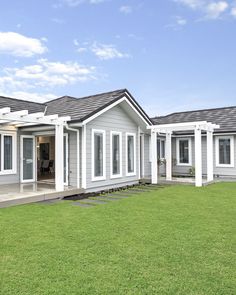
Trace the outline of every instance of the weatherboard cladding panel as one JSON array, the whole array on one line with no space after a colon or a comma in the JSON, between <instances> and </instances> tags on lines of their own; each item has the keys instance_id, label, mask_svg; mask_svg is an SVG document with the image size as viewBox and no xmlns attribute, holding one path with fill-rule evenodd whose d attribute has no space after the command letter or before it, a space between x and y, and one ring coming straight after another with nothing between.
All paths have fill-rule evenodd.
<instances>
[{"instance_id":1,"label":"weatherboard cladding panel","mask_svg":"<svg viewBox=\"0 0 236 295\"><path fill-rule=\"evenodd\" d=\"M120 183L124 183L138 181L138 155L138 127L136 123L132 121L123 109L119 106L116 106L111 109L105 113L94 119L94 120L87 124L87 171L86 175L87 179L87 189L98 187L103 188ZM98 129L106 131L106 179L101 181L92 181L92 154L91 156L92 149L91 145L92 135L92 129ZM117 178L111 179L110 174L110 131L115 131L122 132L122 178ZM136 150L136 176L126 176L126 132L132 133L136 133L136 142L135 146Z\"/></svg>"}]
</instances>

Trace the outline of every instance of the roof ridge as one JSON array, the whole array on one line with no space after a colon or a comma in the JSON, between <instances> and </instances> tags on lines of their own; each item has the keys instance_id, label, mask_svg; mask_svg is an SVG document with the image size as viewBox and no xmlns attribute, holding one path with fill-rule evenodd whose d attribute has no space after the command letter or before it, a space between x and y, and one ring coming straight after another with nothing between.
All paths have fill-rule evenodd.
<instances>
[{"instance_id":1,"label":"roof ridge","mask_svg":"<svg viewBox=\"0 0 236 295\"><path fill-rule=\"evenodd\" d=\"M236 108L236 106L229 106L225 107L211 108L202 109L199 109L190 111L174 112L166 115L160 116L156 116L151 119L154 119L163 118L174 115L178 114L191 113L197 112L208 111L220 110L225 109L229 109Z\"/></svg>"},{"instance_id":2,"label":"roof ridge","mask_svg":"<svg viewBox=\"0 0 236 295\"><path fill-rule=\"evenodd\" d=\"M46 104L45 103L41 103L27 100L15 98L9 97L4 96L0 95L0 98L11 99L9 100L20 101L30 103L36 104L42 106L46 106Z\"/></svg>"},{"instance_id":3,"label":"roof ridge","mask_svg":"<svg viewBox=\"0 0 236 295\"><path fill-rule=\"evenodd\" d=\"M109 94L117 92L124 92L126 91L125 87L124 89L119 89L111 91L99 93L94 95L85 96L81 97L74 97L69 95L65 95L61 97L45 102L47 103L45 104L50 103L64 98L68 98L74 100L78 100L87 99L91 97L94 97L106 94Z\"/></svg>"}]
</instances>

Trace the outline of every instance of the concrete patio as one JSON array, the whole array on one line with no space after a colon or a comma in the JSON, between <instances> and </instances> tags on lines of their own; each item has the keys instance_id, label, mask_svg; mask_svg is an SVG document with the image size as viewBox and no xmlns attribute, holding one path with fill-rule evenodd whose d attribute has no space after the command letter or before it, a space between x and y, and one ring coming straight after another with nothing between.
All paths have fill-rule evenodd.
<instances>
[{"instance_id":1,"label":"concrete patio","mask_svg":"<svg viewBox=\"0 0 236 295\"><path fill-rule=\"evenodd\" d=\"M76 194L83 193L84 189L79 189L72 187L65 187L65 191L56 191L55 184L39 183L32 183L28 184L18 184L0 185L0 208L29 203L48 200L61 198L72 195Z\"/></svg>"}]
</instances>

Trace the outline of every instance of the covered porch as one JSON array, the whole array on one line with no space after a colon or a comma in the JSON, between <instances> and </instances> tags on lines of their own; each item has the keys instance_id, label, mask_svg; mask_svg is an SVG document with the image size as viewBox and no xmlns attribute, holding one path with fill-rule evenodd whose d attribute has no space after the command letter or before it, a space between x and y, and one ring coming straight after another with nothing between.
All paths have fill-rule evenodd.
<instances>
[{"instance_id":1,"label":"covered porch","mask_svg":"<svg viewBox=\"0 0 236 295\"><path fill-rule=\"evenodd\" d=\"M25 186L31 187L31 193L41 192L41 186L36 183L37 179L37 150L36 137L27 132L25 133L18 132L23 128L28 127L41 126L42 129L49 127L54 129L55 143L55 172L55 183L50 187L50 191L63 192L64 190L64 165L63 158L65 145L64 144L64 128L71 119L70 117L60 117L56 114L46 116L44 112L29 113L29 110L13 111L8 107L0 108L0 118L1 154L0 177L2 176L1 184L10 183L7 187L8 193L15 187L15 193L26 193L28 192L21 189ZM15 175L14 179L15 183L18 179L20 183L13 184L9 179ZM4 199L2 192L4 192L4 185L1 189L0 198Z\"/></svg>"},{"instance_id":2,"label":"covered porch","mask_svg":"<svg viewBox=\"0 0 236 295\"><path fill-rule=\"evenodd\" d=\"M181 123L169 124L155 125L148 127L151 131L151 181L154 185L161 181L161 177L158 174L157 144L157 135L165 136L166 148L165 154L166 166L166 181L170 182L172 181L177 182L179 178L173 178L172 173L172 136L177 132L193 132L194 134L195 173L194 183L196 187L200 187L204 184L209 183L213 181L213 166L214 168L213 159L213 134L214 130L220 128L220 126L206 121L201 121L197 122L193 122ZM202 166L202 136L205 132L207 139L207 175L206 179L203 179Z\"/></svg>"}]
</instances>

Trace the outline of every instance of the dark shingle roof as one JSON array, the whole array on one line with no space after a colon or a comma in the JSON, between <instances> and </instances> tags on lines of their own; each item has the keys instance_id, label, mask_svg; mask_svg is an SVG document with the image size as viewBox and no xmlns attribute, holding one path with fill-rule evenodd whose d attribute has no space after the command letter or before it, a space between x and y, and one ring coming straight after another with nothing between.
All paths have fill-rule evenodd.
<instances>
[{"instance_id":1,"label":"dark shingle roof","mask_svg":"<svg viewBox=\"0 0 236 295\"><path fill-rule=\"evenodd\" d=\"M161 124L180 123L187 122L206 121L220 125L220 127L219 131L236 131L236 106L234 107L227 107L211 109L199 110L174 113L164 116L152 118L153 123L156 124Z\"/></svg>"},{"instance_id":2,"label":"dark shingle roof","mask_svg":"<svg viewBox=\"0 0 236 295\"><path fill-rule=\"evenodd\" d=\"M3 97L5 96L0 96L0 108L10 107L12 112L13 111L28 110L30 114L31 113L40 112L44 112L45 108L45 105L38 103L27 101L17 99L13 98Z\"/></svg>"},{"instance_id":3,"label":"dark shingle roof","mask_svg":"<svg viewBox=\"0 0 236 295\"><path fill-rule=\"evenodd\" d=\"M78 121L80 122L86 119L96 113L125 96L141 115L151 124L151 120L131 95L126 89L121 89L119 90L113 91L90 96L79 98L68 96L64 96L47 102L43 104L10 98L2 97L0 95L0 108L7 107L11 107L11 111L29 110L29 113L40 112L44 112L45 110L46 115L58 114L60 116L70 116L72 121Z\"/></svg>"},{"instance_id":4,"label":"dark shingle roof","mask_svg":"<svg viewBox=\"0 0 236 295\"><path fill-rule=\"evenodd\" d=\"M47 107L47 115L55 114L55 113L61 116L71 116L71 120L81 121L85 119L100 110L124 96L126 91L125 89L121 89L123 90L118 90L110 92L95 95L81 98L77 98L68 96L64 96L60 98L50 101L46 103Z\"/></svg>"}]
</instances>

